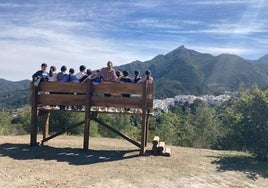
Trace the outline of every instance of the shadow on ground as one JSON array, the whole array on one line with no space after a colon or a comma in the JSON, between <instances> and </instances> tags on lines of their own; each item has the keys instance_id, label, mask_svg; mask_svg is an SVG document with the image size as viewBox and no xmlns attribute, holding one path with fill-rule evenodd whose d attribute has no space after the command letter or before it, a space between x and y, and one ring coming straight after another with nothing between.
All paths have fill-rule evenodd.
<instances>
[{"instance_id":1,"label":"shadow on ground","mask_svg":"<svg viewBox=\"0 0 268 188\"><path fill-rule=\"evenodd\" d=\"M268 178L268 162L266 161L259 161L255 158L253 156L233 155L225 155L223 156L209 156L217 159L213 161L212 160L212 164L216 164L217 166L217 171L221 172L226 171L239 171L245 174L247 178L254 180L258 179L258 175L263 177L264 178Z\"/></svg>"},{"instance_id":2,"label":"shadow on ground","mask_svg":"<svg viewBox=\"0 0 268 188\"><path fill-rule=\"evenodd\" d=\"M85 151L81 149L73 148L57 148L49 146L35 147L31 147L26 144L15 144L8 143L0 145L0 158L5 156L10 157L17 160L35 160L33 159L41 160L39 159L48 160L55 160L61 162L67 162L73 165L84 165L121 160L127 159L139 156L139 150L89 150Z\"/></svg>"}]
</instances>

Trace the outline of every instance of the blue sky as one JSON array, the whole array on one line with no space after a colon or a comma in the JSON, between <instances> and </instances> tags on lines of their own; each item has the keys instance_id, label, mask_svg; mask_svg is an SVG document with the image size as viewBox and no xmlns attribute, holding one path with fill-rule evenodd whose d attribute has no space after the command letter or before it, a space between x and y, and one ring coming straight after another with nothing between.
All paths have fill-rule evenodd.
<instances>
[{"instance_id":1,"label":"blue sky","mask_svg":"<svg viewBox=\"0 0 268 188\"><path fill-rule=\"evenodd\" d=\"M26 79L31 79L31 75L40 68L41 62L56 66L58 71L63 64L78 71L78 67L82 64L94 70L105 66L109 59L116 65L126 64L136 60L144 61L149 60L159 54L165 54L182 45L189 49L214 55L225 53L238 55L244 58L254 60L268 54L268 2L264 0L173 0L166 1L162 0L113 0L31 0L0 0L0 65L1 71L0 78L15 81Z\"/></svg>"}]
</instances>

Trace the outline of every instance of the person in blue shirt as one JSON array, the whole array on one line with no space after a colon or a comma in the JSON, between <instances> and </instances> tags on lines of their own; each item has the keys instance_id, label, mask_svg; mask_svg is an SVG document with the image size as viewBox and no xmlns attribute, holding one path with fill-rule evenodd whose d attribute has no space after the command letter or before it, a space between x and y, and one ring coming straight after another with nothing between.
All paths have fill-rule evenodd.
<instances>
[{"instance_id":1,"label":"person in blue shirt","mask_svg":"<svg viewBox=\"0 0 268 188\"><path fill-rule=\"evenodd\" d=\"M61 73L60 71L57 75L57 78L58 82L68 82L69 80L69 76L66 72L67 69L66 66L63 65L61 68Z\"/></svg>"},{"instance_id":2,"label":"person in blue shirt","mask_svg":"<svg viewBox=\"0 0 268 188\"><path fill-rule=\"evenodd\" d=\"M72 68L70 68L69 71L69 77L68 81L70 82L79 83L79 81L75 75L74 76L75 70Z\"/></svg>"}]
</instances>

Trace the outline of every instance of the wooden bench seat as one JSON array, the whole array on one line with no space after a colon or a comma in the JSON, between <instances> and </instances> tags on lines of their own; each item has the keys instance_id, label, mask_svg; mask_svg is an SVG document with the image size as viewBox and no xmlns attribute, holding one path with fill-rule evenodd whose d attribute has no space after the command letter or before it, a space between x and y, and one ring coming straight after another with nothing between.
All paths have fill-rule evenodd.
<instances>
[{"instance_id":1,"label":"wooden bench seat","mask_svg":"<svg viewBox=\"0 0 268 188\"><path fill-rule=\"evenodd\" d=\"M98 85L93 85L92 83L89 93L91 96L91 106L105 107L128 108L142 108L145 102L149 109L153 109L153 99L147 98L144 100L143 94L144 84L122 83L117 83L105 82ZM85 106L86 104L87 84L70 83L50 82L42 82L37 89L36 97L36 101L37 105L81 105ZM148 85L148 89L147 94L152 96L153 90L153 85ZM110 93L112 97L105 97L103 93ZM130 94L130 97L122 97L121 94Z\"/></svg>"},{"instance_id":2,"label":"wooden bench seat","mask_svg":"<svg viewBox=\"0 0 268 188\"><path fill-rule=\"evenodd\" d=\"M54 108L41 108L47 106L83 106L83 110L79 112L85 112L85 120L84 143L84 149L88 149L88 142L86 137L88 137L88 125L91 119L96 120L95 116L91 117L93 113L106 113L115 114L138 115L142 116L143 120L143 133L142 137L147 137L147 131L146 131L148 124L148 116L152 116L153 102L153 85L145 83L136 84L134 83L124 83L102 82L98 85L94 85L89 81L83 84L77 83L45 82L41 82L36 88L31 82L31 94L30 103L32 107L32 119L31 145L36 144L37 124L38 112L40 111L47 112L59 110ZM141 141L141 148L144 149L146 139ZM125 97L121 94L128 94L130 97ZM123 109L131 109L129 110L121 110ZM60 110L64 112L68 110ZM77 110L69 110L73 112Z\"/></svg>"}]
</instances>

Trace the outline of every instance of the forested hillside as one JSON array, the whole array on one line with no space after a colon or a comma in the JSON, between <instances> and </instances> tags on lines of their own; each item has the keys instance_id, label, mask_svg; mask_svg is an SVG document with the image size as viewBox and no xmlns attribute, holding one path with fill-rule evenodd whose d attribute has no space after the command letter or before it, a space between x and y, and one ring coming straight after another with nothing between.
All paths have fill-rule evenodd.
<instances>
[{"instance_id":1,"label":"forested hillside","mask_svg":"<svg viewBox=\"0 0 268 188\"><path fill-rule=\"evenodd\" d=\"M15 82L2 79L0 79L0 110L3 111L12 111L18 108L25 106L29 101L29 96L30 92L29 91L30 81L28 80L24 80Z\"/></svg>"},{"instance_id":2,"label":"forested hillside","mask_svg":"<svg viewBox=\"0 0 268 188\"><path fill-rule=\"evenodd\" d=\"M29 80L15 81L17 82L10 81L3 79L0 78L0 93L10 91L18 90L22 90L29 89L30 80L29 82Z\"/></svg>"},{"instance_id":3,"label":"forested hillside","mask_svg":"<svg viewBox=\"0 0 268 188\"><path fill-rule=\"evenodd\" d=\"M29 89L25 89L23 90L16 90L10 91L0 92L0 107L1 111L11 111L24 106L27 104L29 104L29 99L30 93Z\"/></svg>"}]
</instances>

